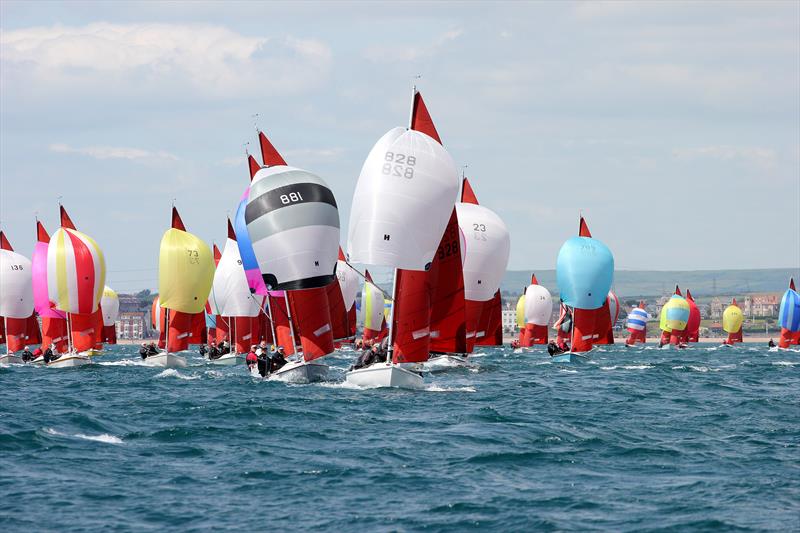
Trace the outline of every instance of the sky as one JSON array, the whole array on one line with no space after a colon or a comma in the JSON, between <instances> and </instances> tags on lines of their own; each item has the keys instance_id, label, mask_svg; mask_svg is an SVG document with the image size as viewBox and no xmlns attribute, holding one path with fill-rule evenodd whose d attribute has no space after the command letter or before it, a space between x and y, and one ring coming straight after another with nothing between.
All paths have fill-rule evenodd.
<instances>
[{"instance_id":1,"label":"sky","mask_svg":"<svg viewBox=\"0 0 800 533\"><path fill-rule=\"evenodd\" d=\"M105 251L109 285L121 292L156 287L159 242L169 223L173 200L189 230L211 243L224 244L227 215L232 215L248 181L244 142L257 154L256 125L264 130L289 164L319 174L335 192L345 243L351 198L362 163L374 143L390 128L407 124L412 82L422 93L446 148L467 174L481 203L500 214L511 232L510 270L553 269L560 245L577 231L579 214L584 214L594 236L612 248L617 269L674 270L799 267L800 253L800 2L791 2L363 3L13 2L0 2L0 224L17 250L29 256L35 241L34 220L37 215L51 233L56 229L59 198L80 230L94 237Z\"/></svg>"}]
</instances>

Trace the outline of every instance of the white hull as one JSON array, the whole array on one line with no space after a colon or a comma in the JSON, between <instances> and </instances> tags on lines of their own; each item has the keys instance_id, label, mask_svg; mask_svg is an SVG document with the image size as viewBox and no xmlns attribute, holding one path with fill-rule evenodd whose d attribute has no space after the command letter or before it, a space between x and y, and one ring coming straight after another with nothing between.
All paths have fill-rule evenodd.
<instances>
[{"instance_id":1,"label":"white hull","mask_svg":"<svg viewBox=\"0 0 800 533\"><path fill-rule=\"evenodd\" d=\"M187 361L185 357L173 353L161 352L157 354L148 356L144 361L146 365L158 367L171 368L183 368L187 366Z\"/></svg>"},{"instance_id":2,"label":"white hull","mask_svg":"<svg viewBox=\"0 0 800 533\"><path fill-rule=\"evenodd\" d=\"M424 388L424 384L422 376L415 372L408 370L397 365L388 365L383 362L378 362L368 367L350 371L346 375L346 382L350 384L362 387L394 387L408 389L419 389Z\"/></svg>"},{"instance_id":3,"label":"white hull","mask_svg":"<svg viewBox=\"0 0 800 533\"><path fill-rule=\"evenodd\" d=\"M32 360L31 363L34 364L40 365L44 365L44 360L43 356L40 355Z\"/></svg>"},{"instance_id":4,"label":"white hull","mask_svg":"<svg viewBox=\"0 0 800 533\"><path fill-rule=\"evenodd\" d=\"M23 362L21 357L13 354L8 354L0 356L0 365L18 364L22 364Z\"/></svg>"},{"instance_id":5,"label":"white hull","mask_svg":"<svg viewBox=\"0 0 800 533\"><path fill-rule=\"evenodd\" d=\"M57 359L48 363L46 366L49 368L72 368L92 364L91 359L87 356L79 354L72 354L70 355L63 355Z\"/></svg>"},{"instance_id":6,"label":"white hull","mask_svg":"<svg viewBox=\"0 0 800 533\"><path fill-rule=\"evenodd\" d=\"M219 365L228 366L232 366L240 364L244 362L245 356L239 354L229 353L218 357L220 358L212 359L205 357L206 361L212 364Z\"/></svg>"},{"instance_id":7,"label":"white hull","mask_svg":"<svg viewBox=\"0 0 800 533\"><path fill-rule=\"evenodd\" d=\"M292 383L307 383L325 381L329 367L325 364L313 362L298 361L296 362L289 362L278 370L271 374L269 378Z\"/></svg>"}]
</instances>

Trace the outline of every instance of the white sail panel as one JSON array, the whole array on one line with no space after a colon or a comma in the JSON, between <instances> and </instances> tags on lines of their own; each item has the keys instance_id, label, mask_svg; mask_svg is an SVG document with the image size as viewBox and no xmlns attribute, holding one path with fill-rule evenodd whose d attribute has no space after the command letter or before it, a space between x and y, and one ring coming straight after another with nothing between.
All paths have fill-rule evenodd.
<instances>
[{"instance_id":1,"label":"white sail panel","mask_svg":"<svg viewBox=\"0 0 800 533\"><path fill-rule=\"evenodd\" d=\"M458 192L460 182L454 162L442 145L423 133L398 127L389 131L372 148L362 168L354 194L348 234L349 261L414 270L428 269L450 217Z\"/></svg>"},{"instance_id":2,"label":"white sail panel","mask_svg":"<svg viewBox=\"0 0 800 533\"><path fill-rule=\"evenodd\" d=\"M10 250L0 249L0 316L11 318L28 318L33 312L33 294L31 261L22 255Z\"/></svg>"},{"instance_id":3,"label":"white sail panel","mask_svg":"<svg viewBox=\"0 0 800 533\"><path fill-rule=\"evenodd\" d=\"M371 282L365 280L363 288L359 321L363 327L375 331L380 331L384 316L384 296L381 290Z\"/></svg>"},{"instance_id":4,"label":"white sail panel","mask_svg":"<svg viewBox=\"0 0 800 533\"><path fill-rule=\"evenodd\" d=\"M483 206L469 203L457 203L456 207L459 226L464 237L464 264L463 268L465 292L465 299L473 301L487 301L492 299L499 287L507 267L510 250L510 238L508 229L500 217L491 210Z\"/></svg>"},{"instance_id":5,"label":"white sail panel","mask_svg":"<svg viewBox=\"0 0 800 533\"><path fill-rule=\"evenodd\" d=\"M214 274L213 283L209 300L212 314L233 317L254 317L260 315L260 301L251 293L242 262L237 242L229 238L226 242L218 265Z\"/></svg>"},{"instance_id":6,"label":"white sail panel","mask_svg":"<svg viewBox=\"0 0 800 533\"><path fill-rule=\"evenodd\" d=\"M524 311L526 323L542 326L547 326L552 315L553 307L552 297L548 289L541 285L532 285L528 286L525 292L525 298Z\"/></svg>"},{"instance_id":7,"label":"white sail panel","mask_svg":"<svg viewBox=\"0 0 800 533\"><path fill-rule=\"evenodd\" d=\"M254 177L250 187L245 215L247 229L265 284L273 290L289 290L315 288L326 286L334 280L340 235L338 209L333 193L321 178L309 172L292 167L279 165L259 170Z\"/></svg>"},{"instance_id":8,"label":"white sail panel","mask_svg":"<svg viewBox=\"0 0 800 533\"><path fill-rule=\"evenodd\" d=\"M350 310L355 302L358 291L360 287L360 279L358 274L346 261L338 260L336 273L340 288L343 298L345 309Z\"/></svg>"},{"instance_id":9,"label":"white sail panel","mask_svg":"<svg viewBox=\"0 0 800 533\"><path fill-rule=\"evenodd\" d=\"M90 314L96 311L100 302L105 284L105 262L103 253L98 245L91 237L76 230L61 227L52 236L47 251L47 279L49 300L54 303L57 309L65 312L79 314Z\"/></svg>"},{"instance_id":10,"label":"white sail panel","mask_svg":"<svg viewBox=\"0 0 800 533\"><path fill-rule=\"evenodd\" d=\"M105 286L103 292L100 305L102 310L103 322L103 326L113 326L118 318L120 305L119 298L116 292L107 286Z\"/></svg>"}]
</instances>

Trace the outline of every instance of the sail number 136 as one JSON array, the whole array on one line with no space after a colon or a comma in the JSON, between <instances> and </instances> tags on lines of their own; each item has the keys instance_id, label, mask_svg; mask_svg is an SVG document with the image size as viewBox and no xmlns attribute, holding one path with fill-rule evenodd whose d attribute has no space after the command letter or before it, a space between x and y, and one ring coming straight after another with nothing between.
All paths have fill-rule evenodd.
<instances>
[{"instance_id":1,"label":"sail number 136","mask_svg":"<svg viewBox=\"0 0 800 533\"><path fill-rule=\"evenodd\" d=\"M407 179L412 179L414 176L414 167L416 163L416 157L400 153L390 152L386 152L382 169L382 174L403 177Z\"/></svg>"}]
</instances>

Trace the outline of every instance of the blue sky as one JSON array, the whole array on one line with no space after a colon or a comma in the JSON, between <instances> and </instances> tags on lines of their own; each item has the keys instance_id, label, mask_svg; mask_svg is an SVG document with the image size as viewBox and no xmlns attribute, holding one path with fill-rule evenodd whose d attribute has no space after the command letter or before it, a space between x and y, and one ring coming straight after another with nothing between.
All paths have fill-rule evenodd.
<instances>
[{"instance_id":1,"label":"blue sky","mask_svg":"<svg viewBox=\"0 0 800 533\"><path fill-rule=\"evenodd\" d=\"M469 175L480 201L498 212L511 229L511 269L553 269L560 244L577 231L577 216L583 211L595 236L610 245L620 269L692 269L797 267L800 263L800 6L797 2L623 3L275 3L14 3L0 3L0 220L15 248L29 255L33 247L35 213L52 233L56 226L59 195L79 228L96 238L106 253L110 285L120 291L156 286L157 248L174 198L189 230L209 241L224 242L226 213L233 213L248 179L242 144L248 140L256 151L253 114L290 164L318 173L332 186L340 207L344 241L354 184L370 146L389 128L407 123L411 79L415 76L447 149Z\"/></svg>"}]
</instances>

